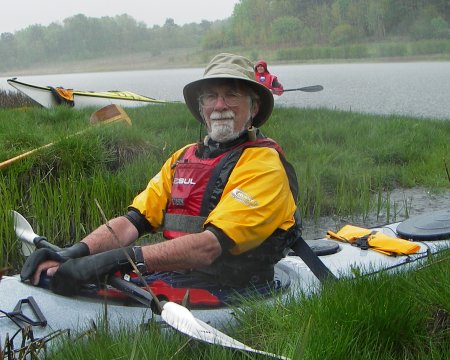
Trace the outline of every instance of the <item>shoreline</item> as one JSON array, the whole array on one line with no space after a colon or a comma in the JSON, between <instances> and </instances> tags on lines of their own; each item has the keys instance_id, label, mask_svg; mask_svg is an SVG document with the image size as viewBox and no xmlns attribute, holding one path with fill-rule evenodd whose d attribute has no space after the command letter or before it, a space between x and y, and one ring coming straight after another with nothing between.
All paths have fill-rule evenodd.
<instances>
[{"instance_id":1,"label":"shoreline","mask_svg":"<svg viewBox=\"0 0 450 360\"><path fill-rule=\"evenodd\" d=\"M111 57L92 59L73 62L55 63L43 65L32 68L15 69L4 72L0 72L0 77L7 78L18 76L28 76L58 74L86 73L103 72L128 71L158 70L169 69L196 68L204 67L207 62L204 55L193 53L178 51L176 52L156 56L149 53L142 53L111 58ZM450 57L439 55L422 55L418 56L392 57L355 59L320 59L308 61L282 61L270 60L272 65L291 65L314 64L332 64L355 63L376 63L427 62L446 62L450 61Z\"/></svg>"}]
</instances>

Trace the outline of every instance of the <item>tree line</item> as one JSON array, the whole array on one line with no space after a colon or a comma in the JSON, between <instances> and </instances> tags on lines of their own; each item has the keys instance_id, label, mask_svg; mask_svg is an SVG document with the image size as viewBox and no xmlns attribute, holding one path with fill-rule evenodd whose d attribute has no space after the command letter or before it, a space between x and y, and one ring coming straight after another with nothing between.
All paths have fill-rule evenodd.
<instances>
[{"instance_id":1,"label":"tree line","mask_svg":"<svg viewBox=\"0 0 450 360\"><path fill-rule=\"evenodd\" d=\"M66 19L61 23L53 23L47 26L33 25L13 33L1 33L0 38L0 71L53 62L92 59L102 57L145 52L157 55L172 49L195 49L200 52L240 47L260 49L306 48L313 46L336 46L372 42L395 41L411 41L427 39L450 39L450 1L446 0L241 0L235 7L232 15L225 20L177 25L171 17L161 26L149 27L127 15L111 17L93 18L80 14Z\"/></svg>"},{"instance_id":2,"label":"tree line","mask_svg":"<svg viewBox=\"0 0 450 360\"><path fill-rule=\"evenodd\" d=\"M450 20L450 2L446 0L245 0L236 5L230 25L226 31L229 35L224 38L234 43L248 46L255 43L283 46L338 45L354 43L365 41L383 41L388 39L399 38L411 40L446 38L450 38L449 24Z\"/></svg>"}]
</instances>

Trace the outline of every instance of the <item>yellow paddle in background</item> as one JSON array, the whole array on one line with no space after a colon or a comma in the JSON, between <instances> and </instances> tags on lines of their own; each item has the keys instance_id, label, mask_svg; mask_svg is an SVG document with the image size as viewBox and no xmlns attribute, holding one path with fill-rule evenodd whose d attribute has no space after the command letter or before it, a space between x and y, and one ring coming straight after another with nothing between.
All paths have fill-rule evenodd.
<instances>
[{"instance_id":1,"label":"yellow paddle in background","mask_svg":"<svg viewBox=\"0 0 450 360\"><path fill-rule=\"evenodd\" d=\"M130 126L132 125L131 120L128 115L120 106L113 104L104 107L96 111L91 115L90 120L90 124L94 125L101 124L107 124L124 121ZM29 151L7 160L0 163L0 169L3 169L14 163L31 155L37 152L46 148L50 147L55 144L54 142L39 147ZM79 135L90 129L89 128L65 137L68 138Z\"/></svg>"}]
</instances>

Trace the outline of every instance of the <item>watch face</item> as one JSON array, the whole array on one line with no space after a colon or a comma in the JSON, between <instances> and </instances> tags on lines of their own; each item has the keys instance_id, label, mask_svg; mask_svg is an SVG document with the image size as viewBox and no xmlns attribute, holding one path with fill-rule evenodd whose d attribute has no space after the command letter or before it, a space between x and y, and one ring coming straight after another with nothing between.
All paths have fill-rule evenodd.
<instances>
[{"instance_id":1,"label":"watch face","mask_svg":"<svg viewBox=\"0 0 450 360\"><path fill-rule=\"evenodd\" d=\"M147 272L147 269L144 263L137 263L136 266L140 273L142 274Z\"/></svg>"},{"instance_id":2,"label":"watch face","mask_svg":"<svg viewBox=\"0 0 450 360\"><path fill-rule=\"evenodd\" d=\"M132 248L135 256L136 266L139 272L142 274L147 272L147 268L145 264L141 247L137 246L136 246Z\"/></svg>"}]
</instances>

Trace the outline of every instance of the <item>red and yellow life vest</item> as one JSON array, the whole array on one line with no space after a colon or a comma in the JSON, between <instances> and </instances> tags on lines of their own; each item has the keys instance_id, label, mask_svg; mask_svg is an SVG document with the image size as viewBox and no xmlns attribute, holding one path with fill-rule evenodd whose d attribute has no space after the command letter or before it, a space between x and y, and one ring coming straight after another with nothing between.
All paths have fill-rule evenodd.
<instances>
[{"instance_id":1,"label":"red and yellow life vest","mask_svg":"<svg viewBox=\"0 0 450 360\"><path fill-rule=\"evenodd\" d=\"M247 142L239 146L212 158L201 158L196 155L197 145L189 147L181 157L177 161L171 192L171 200L166 210L163 229L163 236L168 239L175 238L190 233L200 232L203 231L203 224L208 214L217 204L223 189L218 189L215 183L220 172L232 153L239 154L245 149L249 147L254 147L263 146L275 148L278 152L282 154L282 150L277 143L270 139L258 139L251 142ZM227 177L230 175L232 169L240 156L235 156L233 167L227 166L230 170Z\"/></svg>"},{"instance_id":2,"label":"red and yellow life vest","mask_svg":"<svg viewBox=\"0 0 450 360\"><path fill-rule=\"evenodd\" d=\"M187 148L185 152L177 161L171 195L171 201L167 208L164 219L163 232L164 236L170 238L178 237L187 233L194 233L203 231L203 225L209 214L219 202L225 186L230 175L244 150L250 147L268 147L275 148L279 154L287 173L293 195L296 199L297 191L297 180L292 167L284 158L281 148L272 140L265 138L243 144L213 158L203 159L196 156L196 145ZM245 286L251 283L259 283L272 280L274 274L273 265L283 257L284 250L292 245L301 234L300 219L296 214L294 226L286 230L278 229L267 237L260 246L237 255L225 250L215 262L206 268L194 270L198 274L203 274L209 278L213 278L217 283L227 286Z\"/></svg>"}]
</instances>

